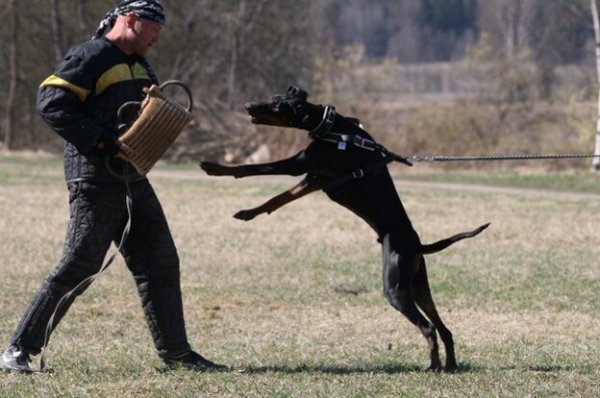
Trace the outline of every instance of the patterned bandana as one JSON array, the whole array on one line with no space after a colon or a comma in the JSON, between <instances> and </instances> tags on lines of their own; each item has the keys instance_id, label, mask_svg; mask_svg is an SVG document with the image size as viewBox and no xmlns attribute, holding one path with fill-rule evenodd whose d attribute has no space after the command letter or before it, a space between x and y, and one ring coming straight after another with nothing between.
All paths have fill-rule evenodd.
<instances>
[{"instance_id":1,"label":"patterned bandana","mask_svg":"<svg viewBox=\"0 0 600 398\"><path fill-rule=\"evenodd\" d=\"M156 22L162 25L165 25L165 14L163 6L159 2L158 0L126 0L121 3L113 10L107 13L104 18L100 23L92 39L97 39L101 37L108 26L113 26L117 17L121 15L126 15L132 12L138 17L144 19Z\"/></svg>"}]
</instances>

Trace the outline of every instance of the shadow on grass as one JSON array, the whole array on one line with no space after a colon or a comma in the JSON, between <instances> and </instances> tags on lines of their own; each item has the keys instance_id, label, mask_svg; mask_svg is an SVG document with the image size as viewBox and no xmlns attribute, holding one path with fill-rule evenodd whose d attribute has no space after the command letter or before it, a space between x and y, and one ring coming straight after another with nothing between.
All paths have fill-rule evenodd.
<instances>
[{"instance_id":1,"label":"shadow on grass","mask_svg":"<svg viewBox=\"0 0 600 398\"><path fill-rule=\"evenodd\" d=\"M586 367L580 367L568 365L567 366L555 365L525 365L521 366L501 366L496 370L503 371L521 371L526 372L549 373L568 373L576 371L580 372L586 369ZM497 369L492 367L474 365L472 364L460 364L457 373L471 373L487 371ZM593 367L588 370L592 372L596 370Z\"/></svg>"},{"instance_id":2,"label":"shadow on grass","mask_svg":"<svg viewBox=\"0 0 600 398\"><path fill-rule=\"evenodd\" d=\"M218 369L210 369L202 368L195 370L183 367L162 367L156 369L161 373L168 373L179 369L187 371L198 371L202 373L229 373L252 374L261 374L276 373L285 374L318 373L336 375L371 374L388 374L421 373L460 374L483 371L485 368L468 363L461 363L456 370L448 372L438 372L430 370L428 368L415 365L394 364L390 365L339 366L309 365L304 364L296 366L277 365L267 366L237 366ZM540 371L541 368L530 369Z\"/></svg>"},{"instance_id":3,"label":"shadow on grass","mask_svg":"<svg viewBox=\"0 0 600 398\"><path fill-rule=\"evenodd\" d=\"M249 366L238 370L239 372L247 374L280 373L286 374L309 373L320 373L338 375L365 374L394 374L409 373L426 372L435 373L426 368L415 365L405 365L399 364L397 365L371 366L358 366L354 367L350 366L310 366L306 365L294 366L263 366L257 367ZM458 369L448 373L468 373L476 370L471 364L461 364Z\"/></svg>"},{"instance_id":4,"label":"shadow on grass","mask_svg":"<svg viewBox=\"0 0 600 398\"><path fill-rule=\"evenodd\" d=\"M567 366L553 365L547 366L541 365L517 366L502 366L498 368L494 368L467 363L461 363L456 371L446 372L435 372L421 366L396 364L392 365L339 366L309 365L288 366L284 365L262 366L234 366L222 369L208 369L204 368L196 370L183 367L157 367L156 371L163 374L179 371L206 373L226 373L256 375L275 373L285 375L304 374L324 374L335 375L380 374L391 375L417 373L461 374L478 373L492 370L503 371L514 371L548 373L570 373L576 371L593 374L597 371L595 367L584 369L574 366ZM54 373L49 368L41 373Z\"/></svg>"},{"instance_id":5,"label":"shadow on grass","mask_svg":"<svg viewBox=\"0 0 600 398\"><path fill-rule=\"evenodd\" d=\"M500 370L520 370L533 372L546 373L556 373L567 372L580 371L586 367L582 368L568 365L570 366L551 365L547 366L539 365L540 366L534 365L526 366L521 367L515 366L501 367Z\"/></svg>"},{"instance_id":6,"label":"shadow on grass","mask_svg":"<svg viewBox=\"0 0 600 398\"><path fill-rule=\"evenodd\" d=\"M391 374L416 372L424 370L416 366L405 366L401 365L385 366L376 366L372 367L364 366L354 367L332 366L315 366L302 365L298 366L262 366L258 367L248 366L239 371L246 374L278 373L287 374L310 373L319 373L339 375L359 374L368 373L376 373Z\"/></svg>"}]
</instances>

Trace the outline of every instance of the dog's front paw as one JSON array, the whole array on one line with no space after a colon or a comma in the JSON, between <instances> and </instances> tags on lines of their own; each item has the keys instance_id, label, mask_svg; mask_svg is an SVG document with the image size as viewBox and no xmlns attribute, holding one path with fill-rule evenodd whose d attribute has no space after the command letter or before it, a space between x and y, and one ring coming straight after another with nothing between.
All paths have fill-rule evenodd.
<instances>
[{"instance_id":1,"label":"dog's front paw","mask_svg":"<svg viewBox=\"0 0 600 398\"><path fill-rule=\"evenodd\" d=\"M205 171L208 175L215 176L221 176L230 175L230 173L228 173L228 167L216 163L203 161L199 164L201 169Z\"/></svg>"},{"instance_id":2,"label":"dog's front paw","mask_svg":"<svg viewBox=\"0 0 600 398\"><path fill-rule=\"evenodd\" d=\"M240 220L249 221L255 218L257 214L254 211L250 210L243 210L238 212L233 216L233 217Z\"/></svg>"}]
</instances>

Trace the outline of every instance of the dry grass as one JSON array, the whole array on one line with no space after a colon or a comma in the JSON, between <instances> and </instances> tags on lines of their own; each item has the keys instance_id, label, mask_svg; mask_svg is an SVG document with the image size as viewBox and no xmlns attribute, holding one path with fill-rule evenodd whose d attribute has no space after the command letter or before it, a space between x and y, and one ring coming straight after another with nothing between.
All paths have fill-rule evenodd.
<instances>
[{"instance_id":1,"label":"dry grass","mask_svg":"<svg viewBox=\"0 0 600 398\"><path fill-rule=\"evenodd\" d=\"M426 344L415 328L388 306L381 293L380 252L373 233L361 221L316 193L269 215L244 223L231 217L237 210L257 205L293 183L289 178L237 180L204 178L199 170L177 172L165 167L151 178L165 209L180 252L188 332L191 343L206 356L244 371L201 374L184 371L162 372L146 330L133 283L120 259L77 301L54 335L47 354L54 373L27 377L0 373L0 396L123 397L374 397L594 397L599 395L600 355L600 269L596 266L600 248L600 200L592 196L579 197L538 193L463 191L399 185L406 208L424 241L432 241L491 221L491 228L481 235L428 258L431 286L440 312L455 336L461 370L456 374L434 374L423 371L427 364ZM59 162L35 159L0 161L0 251L3 260L0 269L1 340L7 342L33 292L60 255L67 218L66 195Z\"/></svg>"}]
</instances>

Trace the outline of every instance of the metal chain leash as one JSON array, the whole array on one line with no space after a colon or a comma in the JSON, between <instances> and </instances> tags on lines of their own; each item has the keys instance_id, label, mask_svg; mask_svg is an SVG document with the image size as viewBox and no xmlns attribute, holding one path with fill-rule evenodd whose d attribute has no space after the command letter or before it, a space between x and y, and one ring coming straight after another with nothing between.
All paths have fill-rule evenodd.
<instances>
[{"instance_id":1,"label":"metal chain leash","mask_svg":"<svg viewBox=\"0 0 600 398\"><path fill-rule=\"evenodd\" d=\"M511 160L560 159L577 158L600 158L600 154L559 154L537 155L501 155L479 156L443 156L421 155L415 155L409 158L395 154L383 146L371 140L355 135L332 133L327 132L323 137L319 137L321 140L334 143L338 145L338 149L346 149L346 143L350 143L361 148L373 151L377 151L385 155L390 157L391 161L397 161L412 167L412 162L439 162L462 161L488 161Z\"/></svg>"},{"instance_id":2,"label":"metal chain leash","mask_svg":"<svg viewBox=\"0 0 600 398\"><path fill-rule=\"evenodd\" d=\"M523 160L546 159L584 158L591 158L600 157L600 154L551 154L547 155L520 155L498 156L437 156L425 155L421 156L417 155L409 158L410 161L417 162L438 162L461 161L484 161L507 160Z\"/></svg>"}]
</instances>

